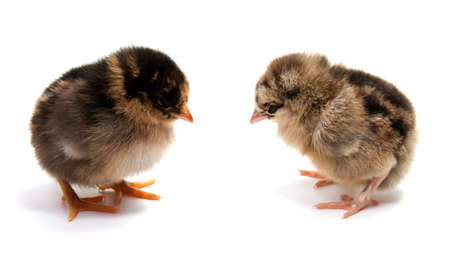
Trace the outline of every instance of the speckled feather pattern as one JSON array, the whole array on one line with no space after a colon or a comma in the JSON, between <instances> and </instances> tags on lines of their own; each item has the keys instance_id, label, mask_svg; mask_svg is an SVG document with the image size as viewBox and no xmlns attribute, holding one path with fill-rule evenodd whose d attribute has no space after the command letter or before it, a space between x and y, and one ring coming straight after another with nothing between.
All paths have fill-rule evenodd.
<instances>
[{"instance_id":1,"label":"speckled feather pattern","mask_svg":"<svg viewBox=\"0 0 450 254\"><path fill-rule=\"evenodd\" d=\"M350 69L342 65L330 65L326 57L321 55L291 54L275 59L257 83L255 97L257 111L267 115L267 105L273 103L283 106L274 114L269 117L278 124L278 133L285 142L309 157L319 172L336 182L353 187L367 184L373 177L389 174L378 189L386 189L396 186L409 170L414 153L417 138L414 109L409 100L392 84L377 77L362 71Z\"/></svg>"}]
</instances>

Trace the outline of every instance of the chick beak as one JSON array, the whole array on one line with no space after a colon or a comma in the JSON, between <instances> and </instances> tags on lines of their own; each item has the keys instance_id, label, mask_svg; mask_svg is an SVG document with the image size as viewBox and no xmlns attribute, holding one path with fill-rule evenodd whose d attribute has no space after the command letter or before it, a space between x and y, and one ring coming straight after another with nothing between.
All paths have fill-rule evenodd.
<instances>
[{"instance_id":1,"label":"chick beak","mask_svg":"<svg viewBox=\"0 0 450 254\"><path fill-rule=\"evenodd\" d=\"M268 116L261 113L260 113L255 109L252 116L250 120L250 123L253 124L262 120L267 119L268 119Z\"/></svg>"},{"instance_id":2,"label":"chick beak","mask_svg":"<svg viewBox=\"0 0 450 254\"><path fill-rule=\"evenodd\" d=\"M193 118L189 110L185 104L181 109L179 113L172 113L173 116L177 118L182 119L189 122L193 123Z\"/></svg>"}]
</instances>

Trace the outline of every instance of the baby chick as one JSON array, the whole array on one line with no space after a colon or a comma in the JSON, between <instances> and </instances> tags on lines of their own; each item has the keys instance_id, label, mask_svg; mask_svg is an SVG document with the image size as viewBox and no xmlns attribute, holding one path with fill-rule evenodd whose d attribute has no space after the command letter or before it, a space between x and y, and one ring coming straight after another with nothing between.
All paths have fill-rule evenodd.
<instances>
[{"instance_id":1,"label":"baby chick","mask_svg":"<svg viewBox=\"0 0 450 254\"><path fill-rule=\"evenodd\" d=\"M96 204L88 201L100 201L101 197L80 199L72 188L71 184L94 187L102 189L111 188L115 190L117 203L121 201L122 194L146 199L157 200L159 196L138 189L153 184L154 181L138 183L125 182L124 178L150 168L160 159L174 138L173 123L178 119L194 122L186 104L188 100L189 86L185 76L173 60L161 52L143 47L132 47L122 49L96 62L71 69L50 85L38 99L31 121L32 144L41 167L57 180L63 192L63 200L67 201L70 210L68 220L72 221L80 211L95 211L113 213L118 211L115 207Z\"/></svg>"},{"instance_id":2,"label":"baby chick","mask_svg":"<svg viewBox=\"0 0 450 254\"><path fill-rule=\"evenodd\" d=\"M321 55L291 54L273 60L255 87L256 108L251 119L251 124L267 118L277 122L279 135L288 144L309 157L318 171L301 171L302 175L321 178L316 187L337 183L352 187L365 186L360 195L354 199L346 195L341 196L341 202L322 203L315 206L319 209L345 209L344 219L369 206L378 204L371 197L376 189L382 190L395 187L409 170L414 153L416 142L415 115L413 107L408 99L393 85L377 77L361 71L347 68L342 65L330 65L326 57Z\"/></svg>"}]
</instances>

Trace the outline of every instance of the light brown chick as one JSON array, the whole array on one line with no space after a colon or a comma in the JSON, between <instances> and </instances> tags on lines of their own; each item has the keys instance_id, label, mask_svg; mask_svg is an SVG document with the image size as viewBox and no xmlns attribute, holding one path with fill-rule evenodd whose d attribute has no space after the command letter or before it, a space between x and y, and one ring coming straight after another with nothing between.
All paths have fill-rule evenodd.
<instances>
[{"instance_id":1,"label":"light brown chick","mask_svg":"<svg viewBox=\"0 0 450 254\"><path fill-rule=\"evenodd\" d=\"M376 189L388 189L396 186L409 170L414 153L416 142L415 115L413 107L408 99L393 85L379 78L361 71L347 68L341 65L330 65L326 57L321 55L291 54L273 60L257 84L255 93L256 107L250 123L269 118L278 124L278 133L285 142L309 157L319 172L301 171L303 175L322 178L315 186L320 187L336 182L351 187L365 186L359 197L354 199L342 194L342 202L319 203L316 207L320 209L345 209L344 219L366 207L378 203L370 197Z\"/></svg>"}]
</instances>

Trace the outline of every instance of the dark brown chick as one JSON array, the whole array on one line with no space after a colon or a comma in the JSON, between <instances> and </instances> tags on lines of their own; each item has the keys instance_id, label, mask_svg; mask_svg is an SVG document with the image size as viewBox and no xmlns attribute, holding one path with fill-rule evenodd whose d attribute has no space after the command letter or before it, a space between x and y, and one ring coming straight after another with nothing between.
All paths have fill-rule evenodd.
<instances>
[{"instance_id":1,"label":"dark brown chick","mask_svg":"<svg viewBox=\"0 0 450 254\"><path fill-rule=\"evenodd\" d=\"M64 74L47 88L38 100L31 121L32 142L39 164L59 182L65 199L70 207L69 221L73 220L79 211L87 210L116 213L116 208L88 202L99 199L80 199L71 187L71 184L94 187L115 189L117 204L123 195L155 200L160 199L157 195L138 190L153 183L153 181L138 183L125 182L124 178L150 168L160 159L174 138L173 127L174 121L179 118L192 122L192 117L186 105L188 100L189 86L185 76L173 60L161 52L143 47L133 47L120 50L96 62L72 69Z\"/></svg>"},{"instance_id":2,"label":"dark brown chick","mask_svg":"<svg viewBox=\"0 0 450 254\"><path fill-rule=\"evenodd\" d=\"M273 60L256 86L256 108L251 119L252 123L265 119L271 119L278 124L278 133L286 143L296 148L303 154L308 156L319 172L301 171L303 175L320 178L316 186L321 187L335 182L352 187L365 186L359 197L354 199L342 194L342 202L319 203L316 207L320 209L346 209L345 218L354 214L366 207L378 203L370 197L376 189L394 188L409 170L416 143L415 115L413 107L408 99L393 85L379 78L361 71L347 68L341 65L330 65L326 57L319 55L291 54Z\"/></svg>"}]
</instances>

